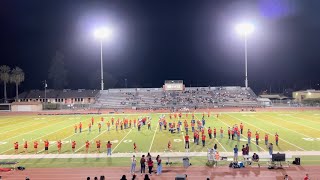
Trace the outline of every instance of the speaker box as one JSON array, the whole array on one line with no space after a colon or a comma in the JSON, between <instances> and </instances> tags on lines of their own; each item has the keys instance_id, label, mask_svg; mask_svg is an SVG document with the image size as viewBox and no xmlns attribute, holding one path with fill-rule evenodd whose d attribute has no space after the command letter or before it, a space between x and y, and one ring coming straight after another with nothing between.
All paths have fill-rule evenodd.
<instances>
[{"instance_id":1,"label":"speaker box","mask_svg":"<svg viewBox=\"0 0 320 180\"><path fill-rule=\"evenodd\" d=\"M186 175L177 175L175 178L175 180L186 180Z\"/></svg>"},{"instance_id":2,"label":"speaker box","mask_svg":"<svg viewBox=\"0 0 320 180\"><path fill-rule=\"evenodd\" d=\"M296 157L295 159L295 163L296 165L300 165L300 157Z\"/></svg>"}]
</instances>

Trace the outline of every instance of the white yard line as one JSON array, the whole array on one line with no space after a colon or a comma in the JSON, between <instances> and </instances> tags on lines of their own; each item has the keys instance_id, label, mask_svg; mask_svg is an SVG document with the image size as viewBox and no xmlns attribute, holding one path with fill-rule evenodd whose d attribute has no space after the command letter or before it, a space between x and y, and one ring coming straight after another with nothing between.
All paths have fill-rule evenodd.
<instances>
[{"instance_id":1,"label":"white yard line","mask_svg":"<svg viewBox=\"0 0 320 180\"><path fill-rule=\"evenodd\" d=\"M10 131L5 131L1 133L0 134L0 135L8 133L16 130L25 128L30 126L39 125L37 124L47 123L45 122L36 122L34 123L28 123L28 125L26 126L21 127L21 126L17 128L9 130ZM25 121L24 123L26 123Z\"/></svg>"},{"instance_id":2,"label":"white yard line","mask_svg":"<svg viewBox=\"0 0 320 180\"><path fill-rule=\"evenodd\" d=\"M104 133L108 131L106 130L104 131L101 133L100 133L89 141L90 142L91 142L97 138ZM77 152L84 147L85 147L86 144L82 145L81 147L76 150L75 149L75 154Z\"/></svg>"},{"instance_id":3,"label":"white yard line","mask_svg":"<svg viewBox=\"0 0 320 180\"><path fill-rule=\"evenodd\" d=\"M227 151L223 145L217 140L216 140L220 146L224 149L225 152L227 152ZM195 114L196 119L198 119L198 118ZM227 123L222 122L225 124ZM227 126L228 126L228 125L227 124Z\"/></svg>"},{"instance_id":4,"label":"white yard line","mask_svg":"<svg viewBox=\"0 0 320 180\"><path fill-rule=\"evenodd\" d=\"M51 127L51 126L59 124L63 122L67 121L67 119L65 120L59 121L56 123L49 125L50 126L41 127L37 129L30 131L27 132L22 134L19 134L15 136L2 140L0 141L7 141L7 140L15 138L26 134L29 134L36 131L40 130L44 128Z\"/></svg>"},{"instance_id":5,"label":"white yard line","mask_svg":"<svg viewBox=\"0 0 320 180\"><path fill-rule=\"evenodd\" d=\"M69 126L66 127L61 129L59 129L55 131L44 135L36 138L32 140L37 140L42 138L43 137L50 135L64 129L69 128L71 127ZM11 150L13 150L11 148L5 151L1 152L0 153L1 154L2 154ZM62 122L64 122L63 120ZM71 126L73 126L72 124Z\"/></svg>"},{"instance_id":6,"label":"white yard line","mask_svg":"<svg viewBox=\"0 0 320 180\"><path fill-rule=\"evenodd\" d=\"M217 118L217 119L228 127L230 127L232 126L226 123L221 120L219 119L221 118ZM266 152L266 150L260 146L254 143L253 144L262 150ZM241 136L245 137L243 134Z\"/></svg>"},{"instance_id":7,"label":"white yard line","mask_svg":"<svg viewBox=\"0 0 320 180\"><path fill-rule=\"evenodd\" d=\"M320 131L320 130L312 127L308 126L298 123L294 122L284 119L272 116L268 115L265 116L269 116L269 117L281 120L294 124L298 124L297 125L306 127L317 131Z\"/></svg>"},{"instance_id":8,"label":"white yard line","mask_svg":"<svg viewBox=\"0 0 320 180\"><path fill-rule=\"evenodd\" d=\"M309 138L313 138L310 136L306 135L302 133L300 133L294 130L289 129L283 126L280 126L274 123L267 121L267 120L255 117L251 117L254 119L261 120L262 121L266 121L266 123L268 123L273 124L273 125L283 129L285 129L292 132L296 133Z\"/></svg>"},{"instance_id":9,"label":"white yard line","mask_svg":"<svg viewBox=\"0 0 320 180\"><path fill-rule=\"evenodd\" d=\"M73 133L73 134L61 140L62 141L63 141L79 133ZM43 152L45 149L44 148L37 153L39 153ZM82 129L84 130L88 129L87 127L86 129Z\"/></svg>"},{"instance_id":10,"label":"white yard line","mask_svg":"<svg viewBox=\"0 0 320 180\"><path fill-rule=\"evenodd\" d=\"M307 119L302 118L293 116L290 115L290 117L303 120L306 121L308 121L314 123L319 123L320 125L320 122L314 121Z\"/></svg>"},{"instance_id":11,"label":"white yard line","mask_svg":"<svg viewBox=\"0 0 320 180\"><path fill-rule=\"evenodd\" d=\"M133 129L131 127L131 129L121 140L115 147L115 148L112 149L112 154L116 148L121 144L126 137L130 134Z\"/></svg>"},{"instance_id":12,"label":"white yard line","mask_svg":"<svg viewBox=\"0 0 320 180\"><path fill-rule=\"evenodd\" d=\"M274 134L272 133L271 133L256 126L250 123L249 123L244 120L233 116L228 114L225 114L231 117L239 120L240 121L246 122L248 124L249 124L254 127L263 131L263 132L267 132L269 134ZM301 150L306 151L306 150L298 146L296 146L296 145L289 142L282 138L278 138L281 139L285 142Z\"/></svg>"},{"instance_id":13,"label":"white yard line","mask_svg":"<svg viewBox=\"0 0 320 180\"><path fill-rule=\"evenodd\" d=\"M148 152L150 152L153 145L153 144L155 137L159 124L158 122L157 125L157 126L154 132L153 139L152 139L150 147Z\"/></svg>"}]
</instances>

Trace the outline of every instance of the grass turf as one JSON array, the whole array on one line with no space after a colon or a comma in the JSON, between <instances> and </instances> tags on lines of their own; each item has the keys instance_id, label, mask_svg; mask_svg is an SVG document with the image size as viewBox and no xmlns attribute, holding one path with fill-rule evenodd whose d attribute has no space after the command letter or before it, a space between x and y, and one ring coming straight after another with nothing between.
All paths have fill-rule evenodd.
<instances>
[{"instance_id":1,"label":"grass turf","mask_svg":"<svg viewBox=\"0 0 320 180\"><path fill-rule=\"evenodd\" d=\"M65 115L43 116L0 116L0 155L7 155L14 154L13 145L14 142L19 142L19 153L23 154L23 144L25 140L29 142L28 153L34 153L33 146L33 141L36 140L40 141L38 151L43 154L44 146L43 140L48 139L51 143L49 149L49 153L57 153L57 147L55 143L58 139L63 141L62 149L62 153L71 153L71 139L77 142L76 153L85 153L85 140L91 141L90 153L98 153L95 144L95 140L101 140L103 144L101 149L104 153L107 150L105 145L108 140L114 141L112 149L113 153L124 153L133 151L133 142L136 142L139 152L162 152L166 150L168 141L172 141L172 150L175 152L184 152L184 145L183 136L185 132L171 134L167 131L159 131L158 122L160 114L152 113L154 114L118 115L93 115L95 122L91 132L88 131L88 125L91 121L91 115ZM217 127L217 138L210 140L207 135L206 148L191 142L190 150L198 152L204 151L205 152L215 144L218 144L218 150L231 152L235 144L241 146L247 142L246 137L247 128L251 129L254 138L255 131L259 131L260 135L260 142L258 146L251 142L251 151L267 151L267 147L264 144L264 134L269 133L269 142L274 143L274 135L276 131L280 138L278 147L274 146L274 151L320 151L320 111L304 111L306 112L282 111L284 112L230 113L222 113L217 119L214 113L208 118L206 114L206 127ZM149 116L152 118L150 131L145 125L140 132L135 128L116 131L114 125L109 133L106 127L106 122L110 121L111 117L115 117L115 119L127 117L130 119L138 118L143 116ZM234 141L227 140L227 127L236 124L240 124L241 121L244 125L244 133L240 142ZM80 122L83 122L83 133L74 133L74 125ZM190 127L191 113L187 118L184 113L181 119L182 123L186 118L189 124L189 135L190 133ZM100 134L98 131L98 123L103 116L105 120L102 124L102 130ZM224 138L220 138L219 130L221 126L224 130ZM166 121L177 123L178 119L171 119L166 115ZM202 113L195 115L197 120L202 118Z\"/></svg>"}]
</instances>

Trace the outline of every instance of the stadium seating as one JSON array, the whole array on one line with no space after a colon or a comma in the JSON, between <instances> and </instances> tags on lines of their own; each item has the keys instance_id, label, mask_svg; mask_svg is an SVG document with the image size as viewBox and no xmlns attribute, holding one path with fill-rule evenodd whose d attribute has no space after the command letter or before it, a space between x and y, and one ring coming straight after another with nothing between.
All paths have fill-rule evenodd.
<instances>
[{"instance_id":1,"label":"stadium seating","mask_svg":"<svg viewBox=\"0 0 320 180\"><path fill-rule=\"evenodd\" d=\"M255 93L249 88L248 89L235 86L230 87L189 87L182 91L165 91L161 88L140 88L118 89L112 89L100 91L100 93L96 96L97 100L91 107L94 108L128 108L147 109L170 108L202 108L225 107L254 107L258 106Z\"/></svg>"}]
</instances>

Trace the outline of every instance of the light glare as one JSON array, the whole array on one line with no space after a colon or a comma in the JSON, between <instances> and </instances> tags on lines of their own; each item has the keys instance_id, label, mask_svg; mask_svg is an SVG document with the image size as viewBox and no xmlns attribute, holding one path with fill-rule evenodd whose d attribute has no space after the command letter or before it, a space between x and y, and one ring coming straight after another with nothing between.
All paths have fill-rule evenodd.
<instances>
[{"instance_id":1,"label":"light glare","mask_svg":"<svg viewBox=\"0 0 320 180\"><path fill-rule=\"evenodd\" d=\"M240 34L243 35L247 35L252 33L254 30L254 25L250 23L241 23L242 24L238 24L236 27L236 31Z\"/></svg>"},{"instance_id":2,"label":"light glare","mask_svg":"<svg viewBox=\"0 0 320 180\"><path fill-rule=\"evenodd\" d=\"M99 28L94 31L94 36L99 39L101 40L106 39L110 39L112 35L112 29L110 28L102 27L104 28Z\"/></svg>"}]
</instances>

